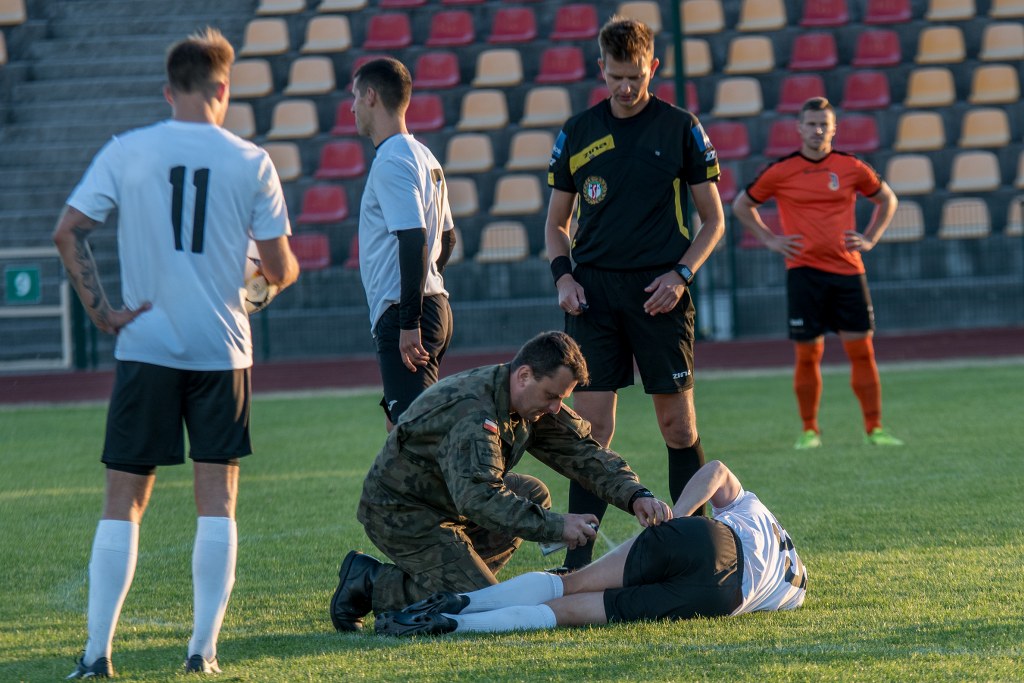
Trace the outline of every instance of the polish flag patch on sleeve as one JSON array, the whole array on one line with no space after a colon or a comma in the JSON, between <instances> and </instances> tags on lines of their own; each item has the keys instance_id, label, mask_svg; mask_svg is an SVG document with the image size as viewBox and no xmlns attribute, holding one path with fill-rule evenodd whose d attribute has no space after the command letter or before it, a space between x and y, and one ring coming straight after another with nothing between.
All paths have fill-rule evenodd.
<instances>
[{"instance_id":1,"label":"polish flag patch on sleeve","mask_svg":"<svg viewBox=\"0 0 1024 683\"><path fill-rule=\"evenodd\" d=\"M485 419L483 422L483 428L484 430L493 434L498 434L498 426L496 422L490 419Z\"/></svg>"}]
</instances>

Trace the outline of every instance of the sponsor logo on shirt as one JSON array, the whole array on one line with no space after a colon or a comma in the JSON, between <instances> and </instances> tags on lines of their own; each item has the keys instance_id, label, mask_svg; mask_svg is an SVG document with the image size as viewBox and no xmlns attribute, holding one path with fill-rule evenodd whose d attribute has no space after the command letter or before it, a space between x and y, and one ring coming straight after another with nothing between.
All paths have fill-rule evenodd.
<instances>
[{"instance_id":1,"label":"sponsor logo on shirt","mask_svg":"<svg viewBox=\"0 0 1024 683\"><path fill-rule=\"evenodd\" d=\"M676 372L672 374L672 379L676 380L680 379L684 379L691 374L689 370L685 370L680 372Z\"/></svg>"},{"instance_id":2,"label":"sponsor logo on shirt","mask_svg":"<svg viewBox=\"0 0 1024 683\"><path fill-rule=\"evenodd\" d=\"M615 144L614 139L610 134L597 140L570 158L570 172L574 173L579 169L601 154L615 149Z\"/></svg>"},{"instance_id":3,"label":"sponsor logo on shirt","mask_svg":"<svg viewBox=\"0 0 1024 683\"><path fill-rule=\"evenodd\" d=\"M834 172L830 172L828 185L829 189L833 191L837 191L840 187L840 183L838 175Z\"/></svg>"},{"instance_id":4,"label":"sponsor logo on shirt","mask_svg":"<svg viewBox=\"0 0 1024 683\"><path fill-rule=\"evenodd\" d=\"M587 203L594 205L598 204L603 201L607 193L607 183L603 178L596 176L590 176L584 182L584 186L582 195Z\"/></svg>"}]
</instances>

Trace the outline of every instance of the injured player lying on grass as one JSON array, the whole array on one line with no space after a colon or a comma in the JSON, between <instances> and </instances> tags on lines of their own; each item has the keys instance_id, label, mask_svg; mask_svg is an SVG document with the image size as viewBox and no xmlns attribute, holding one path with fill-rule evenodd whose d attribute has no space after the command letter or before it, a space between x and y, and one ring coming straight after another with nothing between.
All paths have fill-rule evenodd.
<instances>
[{"instance_id":1,"label":"injured player lying on grass","mask_svg":"<svg viewBox=\"0 0 1024 683\"><path fill-rule=\"evenodd\" d=\"M732 616L754 611L789 610L803 605L808 577L788 533L752 492L744 490L735 475L719 460L705 464L687 485L673 509L674 520L647 529L582 570L562 576L536 571L469 593L440 592L398 611L381 612L376 618L376 633L389 635L427 635L457 632L498 632L645 620ZM689 517L697 507L711 501L713 518Z\"/></svg>"}]
</instances>

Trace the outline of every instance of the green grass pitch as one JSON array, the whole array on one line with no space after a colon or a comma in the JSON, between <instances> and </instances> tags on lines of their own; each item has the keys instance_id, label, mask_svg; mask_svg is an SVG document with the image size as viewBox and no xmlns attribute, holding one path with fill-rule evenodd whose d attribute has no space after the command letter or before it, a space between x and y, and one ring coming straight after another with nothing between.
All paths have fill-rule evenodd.
<instances>
[{"instance_id":1,"label":"green grass pitch","mask_svg":"<svg viewBox=\"0 0 1024 683\"><path fill-rule=\"evenodd\" d=\"M799 429L789 374L701 376L696 395L700 430L708 458L721 458L773 509L792 535L809 573L808 601L797 612L673 623L647 623L542 632L398 640L333 632L326 611L343 554L354 547L374 553L354 515L361 482L384 436L376 395L359 394L256 399L253 410L254 456L244 461L238 514L240 543L237 581L219 644L224 681L880 681L1007 681L1024 679L1024 402L1024 363L992 365L953 364L882 369L886 426L908 446L883 450L862 445L859 413L844 370L826 371L821 421L825 447L800 453L791 448ZM0 681L47 681L65 677L84 643L87 563L104 490L99 458L105 406L12 408L0 411ZM190 553L195 524L190 467L161 469L141 534L138 568L115 639L114 663L123 681L179 680L191 623ZM666 497L665 452L648 398L635 388L622 392L616 446L655 493ZM561 555L542 558L535 543L525 543L504 573L509 576L554 565ZM520 469L545 479L558 507L564 510L567 484L528 456ZM637 530L630 517L612 510L601 530L618 542Z\"/></svg>"}]
</instances>

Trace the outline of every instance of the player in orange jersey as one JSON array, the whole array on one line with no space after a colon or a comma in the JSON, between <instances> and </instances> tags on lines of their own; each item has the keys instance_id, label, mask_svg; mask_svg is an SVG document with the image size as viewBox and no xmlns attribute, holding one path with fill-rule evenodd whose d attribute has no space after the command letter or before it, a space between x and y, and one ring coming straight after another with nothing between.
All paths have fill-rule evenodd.
<instances>
[{"instance_id":1,"label":"player in orange jersey","mask_svg":"<svg viewBox=\"0 0 1024 683\"><path fill-rule=\"evenodd\" d=\"M795 446L798 450L822 446L817 418L822 386L820 367L826 331L837 331L851 363L851 385L863 412L866 445L902 446L902 442L884 430L881 424L881 387L872 341L874 326L873 310L861 255L875 246L888 226L899 202L890 188L867 163L850 154L834 151L831 145L836 131L836 113L828 100L820 96L805 101L797 124L802 143L800 150L770 165L737 197L733 205L734 216L769 249L783 255L786 261L789 335L795 341L796 357L794 387L804 428ZM775 234L760 218L757 206L774 197L781 217L782 234ZM865 231L856 231L855 203L858 192L876 205Z\"/></svg>"}]
</instances>

